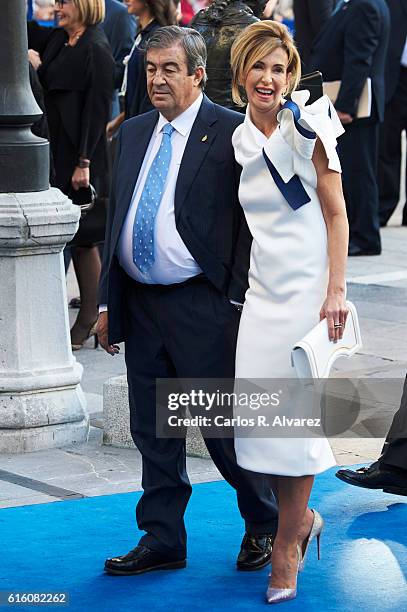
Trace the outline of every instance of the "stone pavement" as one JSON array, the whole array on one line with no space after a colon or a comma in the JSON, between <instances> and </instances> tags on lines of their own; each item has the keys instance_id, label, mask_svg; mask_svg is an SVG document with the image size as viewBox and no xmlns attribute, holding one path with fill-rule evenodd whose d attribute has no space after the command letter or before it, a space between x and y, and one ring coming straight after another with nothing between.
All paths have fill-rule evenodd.
<instances>
[{"instance_id":1,"label":"stone pavement","mask_svg":"<svg viewBox=\"0 0 407 612\"><path fill-rule=\"evenodd\" d=\"M141 485L141 460L137 449L107 447L102 445L102 403L103 384L107 379L125 372L124 353L112 358L101 349L94 350L90 341L76 356L84 368L83 385L91 415L91 429L88 443L64 448L21 455L0 455L0 507L7 507L48 502L84 496L91 496L138 490ZM399 227L400 215L399 210L392 221L393 226L382 230L383 254L377 257L350 258L348 266L348 297L356 303L361 321L363 350L351 360L342 359L337 362L339 372L350 376L404 378L407 368L406 342L407 334L407 227ZM367 463L376 458L382 445L383 439L334 439L332 443L339 464ZM221 478L211 461L205 458L188 457L188 472L193 483L216 480ZM71 270L68 276L68 297L77 295L76 283ZM77 312L70 309L69 315L72 324Z\"/></svg>"}]
</instances>

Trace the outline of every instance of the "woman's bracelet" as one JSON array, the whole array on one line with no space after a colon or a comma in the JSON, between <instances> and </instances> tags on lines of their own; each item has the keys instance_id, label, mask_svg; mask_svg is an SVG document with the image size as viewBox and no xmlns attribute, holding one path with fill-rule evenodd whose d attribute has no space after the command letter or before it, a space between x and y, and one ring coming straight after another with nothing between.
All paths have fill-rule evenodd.
<instances>
[{"instance_id":1,"label":"woman's bracelet","mask_svg":"<svg viewBox=\"0 0 407 612\"><path fill-rule=\"evenodd\" d=\"M85 169L90 167L90 160L83 158L79 158L79 160L77 166L82 169Z\"/></svg>"}]
</instances>

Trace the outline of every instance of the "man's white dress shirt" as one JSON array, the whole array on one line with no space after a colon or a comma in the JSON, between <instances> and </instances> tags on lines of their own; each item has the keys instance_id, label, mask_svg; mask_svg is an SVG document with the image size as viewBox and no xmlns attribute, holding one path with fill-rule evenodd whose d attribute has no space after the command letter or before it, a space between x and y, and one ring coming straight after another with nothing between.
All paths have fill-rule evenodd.
<instances>
[{"instance_id":1,"label":"man's white dress shirt","mask_svg":"<svg viewBox=\"0 0 407 612\"><path fill-rule=\"evenodd\" d=\"M137 209L149 170L161 144L163 126L169 122L160 114L145 155L129 208L120 234L117 251L120 264L130 277L140 282L148 284L170 284L182 282L202 272L202 271L189 252L177 230L175 221L174 204L175 191L180 165L189 136L204 96L200 94L196 101L170 123L176 129L171 137L172 153L170 165L162 197L155 221L154 242L155 262L147 273L142 273L133 262L133 229Z\"/></svg>"},{"instance_id":2,"label":"man's white dress shirt","mask_svg":"<svg viewBox=\"0 0 407 612\"><path fill-rule=\"evenodd\" d=\"M174 120L169 123L176 129L171 137L172 151L171 161L161 202L156 216L154 240L155 252L155 262L147 274L142 273L133 262L132 254L133 228L137 208L150 167L160 146L162 138L162 128L168 122L160 113L158 121L150 140L133 194L131 202L119 238L117 251L120 265L130 277L140 282L148 284L172 284L182 282L203 272L189 252L177 230L175 222L174 202L175 190L180 166L186 145L193 125L203 100L203 94L200 94L196 101ZM99 312L107 312L107 305L103 304L99 306ZM239 304L232 299L232 304Z\"/></svg>"}]
</instances>

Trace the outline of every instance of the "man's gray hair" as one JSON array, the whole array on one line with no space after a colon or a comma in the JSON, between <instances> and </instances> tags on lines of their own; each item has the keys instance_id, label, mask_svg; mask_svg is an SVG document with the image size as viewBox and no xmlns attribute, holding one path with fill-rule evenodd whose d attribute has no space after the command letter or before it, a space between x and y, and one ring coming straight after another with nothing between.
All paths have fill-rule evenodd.
<instances>
[{"instance_id":1,"label":"man's gray hair","mask_svg":"<svg viewBox=\"0 0 407 612\"><path fill-rule=\"evenodd\" d=\"M198 67L204 68L204 75L200 84L201 88L204 89L207 79L206 70L207 52L204 39L198 31L191 28L182 28L178 26L165 26L156 29L148 39L145 50L145 59L149 50L155 48L166 49L179 44L184 50L186 55L188 75L193 75Z\"/></svg>"}]
</instances>

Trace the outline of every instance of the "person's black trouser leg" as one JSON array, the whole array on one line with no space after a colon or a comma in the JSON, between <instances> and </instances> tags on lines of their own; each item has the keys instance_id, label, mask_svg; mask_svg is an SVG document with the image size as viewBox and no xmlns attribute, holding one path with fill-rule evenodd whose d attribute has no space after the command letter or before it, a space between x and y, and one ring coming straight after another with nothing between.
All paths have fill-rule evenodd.
<instances>
[{"instance_id":1,"label":"person's black trouser leg","mask_svg":"<svg viewBox=\"0 0 407 612\"><path fill-rule=\"evenodd\" d=\"M184 512L192 490L186 471L185 439L157 439L155 434L156 428L155 409L156 395L155 390L156 378L170 378L175 376L175 370L164 348L154 307L150 310L151 306L143 289L138 290L134 287L128 291L125 330L125 355L129 388L130 426L133 439L142 456L142 480L143 494L137 506L136 515L139 529L146 532L140 542L156 550L180 559L185 558L186 544L186 533L183 518Z\"/></svg>"},{"instance_id":2,"label":"person's black trouser leg","mask_svg":"<svg viewBox=\"0 0 407 612\"><path fill-rule=\"evenodd\" d=\"M378 208L377 165L378 153L378 137L379 123L370 123L364 120L355 120L354 123L345 126L345 133L338 139L338 151L342 167L342 179L350 229L350 244L367 251L379 251L381 247Z\"/></svg>"},{"instance_id":3,"label":"person's black trouser leg","mask_svg":"<svg viewBox=\"0 0 407 612\"><path fill-rule=\"evenodd\" d=\"M67 274L72 258L71 247L65 247L63 251L64 263L65 270L65 274Z\"/></svg>"},{"instance_id":4,"label":"person's black trouser leg","mask_svg":"<svg viewBox=\"0 0 407 612\"><path fill-rule=\"evenodd\" d=\"M407 376L406 378L399 410L395 414L394 418L382 450L381 455L378 460L381 466L400 469L407 471Z\"/></svg>"},{"instance_id":5,"label":"person's black trouser leg","mask_svg":"<svg viewBox=\"0 0 407 612\"><path fill-rule=\"evenodd\" d=\"M129 386L130 422L132 436L143 457L143 495L137 507L138 527L146 533L139 542L154 549L181 559L186 555L186 535L183 516L192 490L185 469L185 439L157 439L155 435L156 378L233 378L236 339L240 315L207 280L178 287L161 288L130 283L127 297L126 332L126 361ZM205 441L215 464L223 476L237 491L238 505L250 533L274 533L277 526L277 507L265 475L248 472L237 466L232 439L211 439Z\"/></svg>"},{"instance_id":6,"label":"person's black trouser leg","mask_svg":"<svg viewBox=\"0 0 407 612\"><path fill-rule=\"evenodd\" d=\"M401 151L401 134L407 127L407 68L402 67L397 88L392 98L386 106L384 122L381 126L380 131L379 161L378 168L379 200L379 213L381 225L386 225L397 206L400 195ZM406 206L402 217L406 217Z\"/></svg>"},{"instance_id":7,"label":"person's black trouser leg","mask_svg":"<svg viewBox=\"0 0 407 612\"><path fill-rule=\"evenodd\" d=\"M238 506L245 523L245 530L252 535L271 534L276 534L278 521L278 510L270 486L270 478L266 475L246 470L237 466L233 438L204 438L207 447L212 459L224 478L236 489Z\"/></svg>"}]
</instances>

